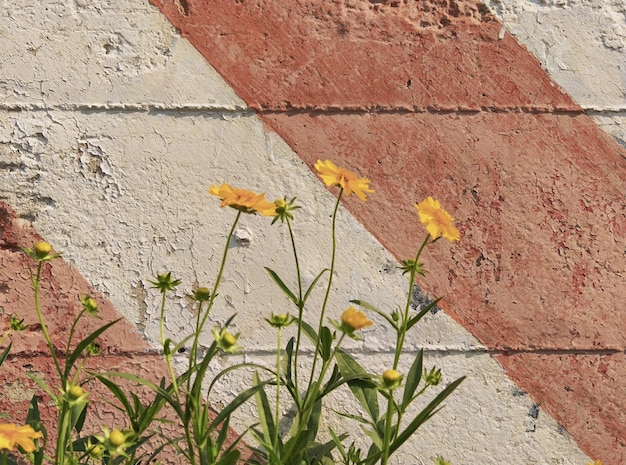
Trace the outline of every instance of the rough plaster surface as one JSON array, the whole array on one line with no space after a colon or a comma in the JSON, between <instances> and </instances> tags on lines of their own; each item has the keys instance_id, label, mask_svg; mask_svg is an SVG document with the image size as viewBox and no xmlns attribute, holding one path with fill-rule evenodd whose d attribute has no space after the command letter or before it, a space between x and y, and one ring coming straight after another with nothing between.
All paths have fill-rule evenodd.
<instances>
[{"instance_id":1,"label":"rough plaster surface","mask_svg":"<svg viewBox=\"0 0 626 465\"><path fill-rule=\"evenodd\" d=\"M187 330L192 316L185 294L194 286L210 284L232 212L217 209L218 200L205 194L208 185L224 181L267 192L270 198L296 194L304 208L298 212L296 224L306 279L310 280L327 261L328 218L333 199L286 144L266 128L194 49L178 36L158 12L144 3L91 1L66 4L61 2L33 3L26 7L6 1L1 11L3 43L0 52L0 156L1 198L6 200L48 240L149 339L153 344L157 338L157 298L146 282L154 273L171 269L186 283L169 308L168 331L175 336ZM414 337L410 348L426 347L430 361L443 367L448 380L461 375L470 376L444 410L403 454L397 463L427 463L440 452L457 464L491 463L524 464L532 463L579 464L587 460L569 436L526 395L513 384L480 344L442 311L428 316ZM267 264L286 277L292 273L284 229L269 226L267 219L247 216L240 225L240 241L231 248L231 260L214 320L219 323L237 310L237 328L252 360L270 362L272 332L259 322L271 311L282 311L286 304L261 269ZM360 297L382 306L402 302L406 285L395 268L397 261L343 209L339 222L340 252L332 313L335 318L351 298ZM389 358L389 339L379 324L366 332L363 345L354 344L350 349L368 364L383 370ZM27 300L19 300L18 309L26 312ZM226 397L233 389L226 385L220 392Z\"/></svg>"},{"instance_id":2,"label":"rough plaster surface","mask_svg":"<svg viewBox=\"0 0 626 465\"><path fill-rule=\"evenodd\" d=\"M593 115L600 126L619 141L622 145L626 145L624 126L626 118L626 4L621 0L546 0L538 1L516 0L488 0L484 3L502 20L507 30L529 49L539 60L542 66L559 85L565 90L589 113Z\"/></svg>"}]
</instances>

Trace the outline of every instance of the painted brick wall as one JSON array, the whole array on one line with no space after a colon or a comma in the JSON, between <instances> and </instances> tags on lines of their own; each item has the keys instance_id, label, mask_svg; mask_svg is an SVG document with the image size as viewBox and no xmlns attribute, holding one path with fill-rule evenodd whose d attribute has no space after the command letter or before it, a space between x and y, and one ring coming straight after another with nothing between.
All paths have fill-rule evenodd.
<instances>
[{"instance_id":1,"label":"painted brick wall","mask_svg":"<svg viewBox=\"0 0 626 465\"><path fill-rule=\"evenodd\" d=\"M623 327L620 316L623 303L625 152L597 127L598 123L621 143L624 10L619 3L490 3L518 43L483 5L473 2L156 2L158 7L136 2L5 2L2 6L0 62L0 197L3 201L0 294L5 321L12 312L34 322L26 263L18 248L41 236L63 252L63 262L53 268L46 309L61 337L66 316L77 308L75 297L91 287L112 317L118 311L127 321L107 339L102 367L139 366L159 375L157 297L147 282L155 273L172 269L185 283L169 307L167 330L174 338L189 330L193 316L184 295L196 286L210 284L230 217L205 190L213 183L227 182L267 193L269 198L297 195L303 207L297 218L306 279L311 279L328 261L328 218L334 199L309 169L318 158L329 158L370 178L376 192L364 205L349 200L340 216L340 251L332 314L334 318L356 296L386 308L401 303L406 289L396 261L411 255L422 232L411 204L434 194L456 217L464 239L456 246L442 245L425 258L431 273L418 284L430 295L445 295L444 310L428 316L410 344L410 352L425 347L428 363L442 366L447 382L462 374L469 377L443 410L402 453L396 463L428 463L439 453L455 464L582 464L599 457L607 464L624 463L623 408L617 395L623 384ZM261 268L268 264L284 275L292 273L284 231L251 216L242 225L213 321L220 324L234 312L248 360L271 364L273 332L262 324L262 318L286 305ZM19 419L33 388L19 373L24 365L48 373L51 364L40 355L41 338L33 329L2 368L6 396L2 405ZM380 372L389 364L392 342L379 322L350 351ZM251 380L244 373L217 388L216 408ZM119 419L103 409L95 411L93 422L115 424ZM239 428L251 419L252 409L246 406L237 422ZM336 406L346 405L348 394L336 397Z\"/></svg>"}]
</instances>

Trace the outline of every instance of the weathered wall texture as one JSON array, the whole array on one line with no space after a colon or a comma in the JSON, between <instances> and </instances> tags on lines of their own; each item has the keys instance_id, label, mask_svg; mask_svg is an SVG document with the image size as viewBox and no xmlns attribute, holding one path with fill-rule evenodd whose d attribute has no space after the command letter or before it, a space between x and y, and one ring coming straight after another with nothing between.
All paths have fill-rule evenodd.
<instances>
[{"instance_id":1,"label":"weathered wall texture","mask_svg":"<svg viewBox=\"0 0 626 465\"><path fill-rule=\"evenodd\" d=\"M507 30L533 53L553 80L571 95L597 122L604 130L616 138L622 145L626 144L626 4L621 0L555 0L529 1L520 0L510 1L486 0L485 4L502 20Z\"/></svg>"},{"instance_id":2,"label":"weathered wall texture","mask_svg":"<svg viewBox=\"0 0 626 465\"><path fill-rule=\"evenodd\" d=\"M97 0L73 3L50 1L5 1L0 12L0 200L8 202L0 244L0 301L5 317L12 313L33 320L24 261L17 258L25 234L12 237L8 223L34 229L59 250L77 277L53 272L66 298L46 306L54 322L71 309L70 297L78 293L72 282L81 276L119 311L144 339L129 347L127 332L115 332L107 345L134 363L157 363L152 348L158 340L158 297L147 282L155 273L171 269L184 283L168 310L167 331L176 339L189 330L193 315L185 296L193 287L211 284L232 212L220 210L205 189L222 181L267 193L269 198L296 195L302 207L296 220L306 281L329 263L329 212L335 199L308 168L318 158L329 158L372 179L375 192L363 206L351 200L340 214L338 267L330 316L336 318L351 298L362 298L388 309L400 304L407 290L396 261L412 254L423 233L411 203L434 194L458 220L464 238L454 247L440 242L426 258L430 274L419 283L433 295L447 295L443 310L426 317L410 344L411 352L425 347L429 364L441 366L448 381L465 374L469 378L399 458L397 463L429 463L437 453L459 464L584 464L590 455L611 464L624 463L623 407L615 397L623 385L623 308L625 155L583 112L590 108L601 123L617 129L620 118L623 98L616 67L608 67L601 53L588 53L590 65L563 74L588 84L571 88L550 67L570 56L551 45L549 61L529 55L482 5L472 2L430 2L428 11L410 2L163 2L158 4L186 39L181 37L158 9L143 2ZM293 273L285 231L262 218L247 216L240 225L213 322L221 323L235 311L247 360L271 364L273 332L262 321L271 312L285 311L285 302L262 269L268 264L285 277ZM519 38L556 34L543 16L583 28L594 22L586 14L566 20L564 13L586 8L619 22L619 5L573 4L569 7L517 3L489 5ZM381 372L392 357L389 337L378 319L361 344L351 344L353 354ZM593 89L588 69L600 69L613 77L606 94L577 94L575 89ZM217 407L250 381L244 374L218 389ZM12 362L36 356L31 343L17 346ZM546 67L571 98L549 79L540 66ZM251 408L244 408L238 426L251 419ZM346 406L348 394L334 400ZM580 47L594 47L580 37Z\"/></svg>"}]
</instances>

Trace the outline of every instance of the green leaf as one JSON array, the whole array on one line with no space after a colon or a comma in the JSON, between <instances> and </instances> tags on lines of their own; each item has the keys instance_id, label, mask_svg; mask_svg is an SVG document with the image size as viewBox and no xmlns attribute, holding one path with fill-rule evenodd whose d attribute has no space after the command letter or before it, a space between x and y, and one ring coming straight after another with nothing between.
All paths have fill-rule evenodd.
<instances>
[{"instance_id":1,"label":"green leaf","mask_svg":"<svg viewBox=\"0 0 626 465\"><path fill-rule=\"evenodd\" d=\"M304 306L312 291L321 277L322 277L324 273L330 271L328 270L330 269L326 268L319 273L308 288L305 294L302 302L302 306Z\"/></svg>"},{"instance_id":2,"label":"green leaf","mask_svg":"<svg viewBox=\"0 0 626 465\"><path fill-rule=\"evenodd\" d=\"M437 395L411 422L397 437L390 446L390 454L396 451L404 442L408 440L415 431L436 412L437 407L464 381L465 376L456 380L450 384Z\"/></svg>"},{"instance_id":3,"label":"green leaf","mask_svg":"<svg viewBox=\"0 0 626 465\"><path fill-rule=\"evenodd\" d=\"M84 424L86 417L88 403L81 404L72 406L71 411L71 419L74 430L78 433L80 433Z\"/></svg>"},{"instance_id":4,"label":"green leaf","mask_svg":"<svg viewBox=\"0 0 626 465\"><path fill-rule=\"evenodd\" d=\"M267 396L263 388L256 392L255 397L257 408L258 418L263 434L265 442L271 444L275 438L276 428ZM259 386L261 382L256 371L253 376L253 386Z\"/></svg>"},{"instance_id":5,"label":"green leaf","mask_svg":"<svg viewBox=\"0 0 626 465\"><path fill-rule=\"evenodd\" d=\"M229 427L230 419L228 416L223 423L220 429L216 442L216 449L218 450L222 450L224 444L227 439Z\"/></svg>"},{"instance_id":6,"label":"green leaf","mask_svg":"<svg viewBox=\"0 0 626 465\"><path fill-rule=\"evenodd\" d=\"M285 356L283 360L284 370L283 368L285 379L289 385L293 385L293 354L295 341L295 337L291 337L286 346L285 352Z\"/></svg>"},{"instance_id":7,"label":"green leaf","mask_svg":"<svg viewBox=\"0 0 626 465\"><path fill-rule=\"evenodd\" d=\"M142 385L150 389L172 406L176 412L180 419L185 419L181 404L170 394L171 386L166 390L163 386L159 386L150 381L130 373L120 372L106 372L99 374L108 377L117 377L129 380Z\"/></svg>"},{"instance_id":8,"label":"green leaf","mask_svg":"<svg viewBox=\"0 0 626 465\"><path fill-rule=\"evenodd\" d=\"M355 300L351 300L350 302L355 304L367 310L374 312L384 318L394 329L398 330L397 323L386 313L378 309L372 305L367 302L362 300L357 299Z\"/></svg>"},{"instance_id":9,"label":"green leaf","mask_svg":"<svg viewBox=\"0 0 626 465\"><path fill-rule=\"evenodd\" d=\"M43 436L40 446L33 454L33 461L34 465L40 465L43 463L45 446L47 444L48 436L47 431L41 421L40 412L38 406L38 402L37 395L33 395L30 402L26 417L25 424L29 425L36 431L42 432Z\"/></svg>"},{"instance_id":10,"label":"green leaf","mask_svg":"<svg viewBox=\"0 0 626 465\"><path fill-rule=\"evenodd\" d=\"M284 283L277 273L267 267L264 267L265 269L273 280L288 298L298 307L298 299L288 287Z\"/></svg>"},{"instance_id":11,"label":"green leaf","mask_svg":"<svg viewBox=\"0 0 626 465\"><path fill-rule=\"evenodd\" d=\"M0 356L0 366L2 365L4 361L7 357L8 356L12 345L12 341L10 341L8 345L4 350Z\"/></svg>"},{"instance_id":12,"label":"green leaf","mask_svg":"<svg viewBox=\"0 0 626 465\"><path fill-rule=\"evenodd\" d=\"M128 399L124 393L118 385L104 376L98 374L94 376L107 387L117 400L121 403L129 418L133 418L133 410L130 403Z\"/></svg>"},{"instance_id":13,"label":"green leaf","mask_svg":"<svg viewBox=\"0 0 626 465\"><path fill-rule=\"evenodd\" d=\"M218 465L235 465L239 462L240 453L238 450L234 449L232 450L231 450L227 453L222 455L221 459L215 464Z\"/></svg>"},{"instance_id":14,"label":"green leaf","mask_svg":"<svg viewBox=\"0 0 626 465\"><path fill-rule=\"evenodd\" d=\"M303 320L300 320L300 324L304 332L314 345L316 346L318 341L318 337L316 332L308 323Z\"/></svg>"},{"instance_id":15,"label":"green leaf","mask_svg":"<svg viewBox=\"0 0 626 465\"><path fill-rule=\"evenodd\" d=\"M320 353L324 361L328 361L331 356L331 349L333 338L332 334L329 328L325 326L322 326L320 334Z\"/></svg>"},{"instance_id":16,"label":"green leaf","mask_svg":"<svg viewBox=\"0 0 626 465\"><path fill-rule=\"evenodd\" d=\"M418 314L411 318L407 324L407 331L411 328L425 315L435 307L441 299L442 298L438 298L432 302L422 309Z\"/></svg>"},{"instance_id":17,"label":"green leaf","mask_svg":"<svg viewBox=\"0 0 626 465\"><path fill-rule=\"evenodd\" d=\"M209 432L214 431L216 427L228 417L238 408L244 403L251 397L255 395L259 390L263 389L267 382L262 382L261 384L252 387L243 392L238 395L222 410L218 414L214 419L210 427L209 428Z\"/></svg>"},{"instance_id":18,"label":"green leaf","mask_svg":"<svg viewBox=\"0 0 626 465\"><path fill-rule=\"evenodd\" d=\"M117 319L104 325L96 330L81 341L67 359L65 365L64 378L67 379L74 364L88 346L99 336L103 333L109 328L121 320L122 318Z\"/></svg>"},{"instance_id":19,"label":"green leaf","mask_svg":"<svg viewBox=\"0 0 626 465\"><path fill-rule=\"evenodd\" d=\"M405 380L405 384L401 406L402 411L403 413L413 399L414 394L420 382L422 377L423 355L423 349L421 349L416 356L414 361Z\"/></svg>"},{"instance_id":20,"label":"green leaf","mask_svg":"<svg viewBox=\"0 0 626 465\"><path fill-rule=\"evenodd\" d=\"M355 379L348 381L348 385L354 395L373 421L376 422L379 417L379 410L377 394L377 390L371 384L363 380L363 378L368 378L369 374L362 368L354 358L342 350L338 350L335 356L335 359L339 367L341 374L346 378Z\"/></svg>"}]
</instances>

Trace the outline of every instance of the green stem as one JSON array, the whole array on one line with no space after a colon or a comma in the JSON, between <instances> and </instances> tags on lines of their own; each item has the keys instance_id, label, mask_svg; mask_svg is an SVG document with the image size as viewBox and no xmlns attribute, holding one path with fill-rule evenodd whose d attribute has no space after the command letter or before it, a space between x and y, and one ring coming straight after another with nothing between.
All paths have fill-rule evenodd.
<instances>
[{"instance_id":1,"label":"green stem","mask_svg":"<svg viewBox=\"0 0 626 465\"><path fill-rule=\"evenodd\" d=\"M339 192L332 216L332 249L331 262L329 274L329 279L320 315L317 336L317 340L311 372L311 377L308 384L307 393L310 389L312 383L319 354L321 340L320 336L327 304L332 286L335 263L336 251L336 218L341 198L344 190L342 187Z\"/></svg>"},{"instance_id":2,"label":"green stem","mask_svg":"<svg viewBox=\"0 0 626 465\"><path fill-rule=\"evenodd\" d=\"M296 339L296 346L294 356L294 383L297 407L301 407L301 395L299 390L298 375L298 357L300 352L300 348L302 333L302 327L301 323L303 316L304 305L302 293L302 282L300 266L295 241L295 239L289 218L287 218L287 223L291 241L297 275L298 289L298 325Z\"/></svg>"},{"instance_id":3,"label":"green stem","mask_svg":"<svg viewBox=\"0 0 626 465\"><path fill-rule=\"evenodd\" d=\"M198 314L190 356L189 366L190 370L196 366L197 362L197 355L199 343L199 339L207 320L216 298L218 289L224 272L230 242L241 215L241 211L238 211L235 219L227 237L223 252L219 270L216 279L213 289L208 301L206 310L200 321L200 315L203 306L199 306ZM192 465L196 465L196 460L193 443L192 432L189 427L189 423L185 421L185 434L190 457ZM202 399L199 398L187 403L189 405L195 405L194 409L202 407ZM202 462L203 451L199 447L198 454ZM202 396L201 390L199 396ZM192 412L192 415L198 412Z\"/></svg>"},{"instance_id":4,"label":"green stem","mask_svg":"<svg viewBox=\"0 0 626 465\"><path fill-rule=\"evenodd\" d=\"M409 320L409 313L412 300L416 272L419 265L419 259L423 251L430 239L430 235L427 234L416 254L413 266L410 271L409 284L409 289L406 303L404 311L402 315L401 325L397 333L397 340L394 357L393 370L397 369L408 329L407 328ZM389 458L389 451L391 442L393 414L395 409L392 390L389 390L389 395L388 399L383 442L383 447L381 461L381 465L387 465ZM401 412L398 411L397 425L398 427L401 419Z\"/></svg>"},{"instance_id":5,"label":"green stem","mask_svg":"<svg viewBox=\"0 0 626 465\"><path fill-rule=\"evenodd\" d=\"M393 368L395 370L397 369L405 340L409 318L409 313L415 282L416 271L419 261L422 252L429 241L431 235L427 234L425 239L422 243L414 259L414 266L410 269L409 286L407 300L402 318L402 323L399 331L397 335L397 341L394 359Z\"/></svg>"},{"instance_id":6,"label":"green stem","mask_svg":"<svg viewBox=\"0 0 626 465\"><path fill-rule=\"evenodd\" d=\"M281 343L282 327L279 327L277 333L277 343L276 366L277 366L276 373L276 388L275 411L275 434L273 440L273 450L277 451L278 437L279 424L280 412L280 391L281 369Z\"/></svg>"},{"instance_id":7,"label":"green stem","mask_svg":"<svg viewBox=\"0 0 626 465\"><path fill-rule=\"evenodd\" d=\"M381 465L387 465L389 458L389 453L391 438L392 427L391 424L393 420L393 394L391 389L388 392L389 397L388 398L387 410L386 414L384 435L383 444L382 456L381 461Z\"/></svg>"},{"instance_id":8,"label":"green stem","mask_svg":"<svg viewBox=\"0 0 626 465\"><path fill-rule=\"evenodd\" d=\"M237 211L237 215L229 232L224 249L221 262L220 267L213 290L209 299L206 311L198 328L196 328L196 334L194 338L194 345L193 349L197 351L198 342L199 336L202 331L217 296L217 291L222 278L228 252L230 242L241 215L241 211Z\"/></svg>"},{"instance_id":9,"label":"green stem","mask_svg":"<svg viewBox=\"0 0 626 465\"><path fill-rule=\"evenodd\" d=\"M84 308L75 319L73 322L69 332L67 344L66 349L66 354L70 352L71 341L72 341L74 333L75 333L76 327L83 314L86 310Z\"/></svg>"},{"instance_id":10,"label":"green stem","mask_svg":"<svg viewBox=\"0 0 626 465\"><path fill-rule=\"evenodd\" d=\"M43 263L43 261L39 261L36 276L32 283L34 291L35 308L42 331L58 374L62 385L65 385L65 380L56 354L56 350L52 342L46 325L41 310L39 296L39 288Z\"/></svg>"},{"instance_id":11,"label":"green stem","mask_svg":"<svg viewBox=\"0 0 626 465\"><path fill-rule=\"evenodd\" d=\"M177 382L177 378L174 371L172 364L172 355L169 351L169 346L166 354L165 353L165 357L174 392L174 394L178 402L180 402L179 388ZM163 289L161 292L162 296L160 310L160 331L161 343L165 351L166 343L164 321L164 314L166 299L167 290Z\"/></svg>"}]
</instances>

